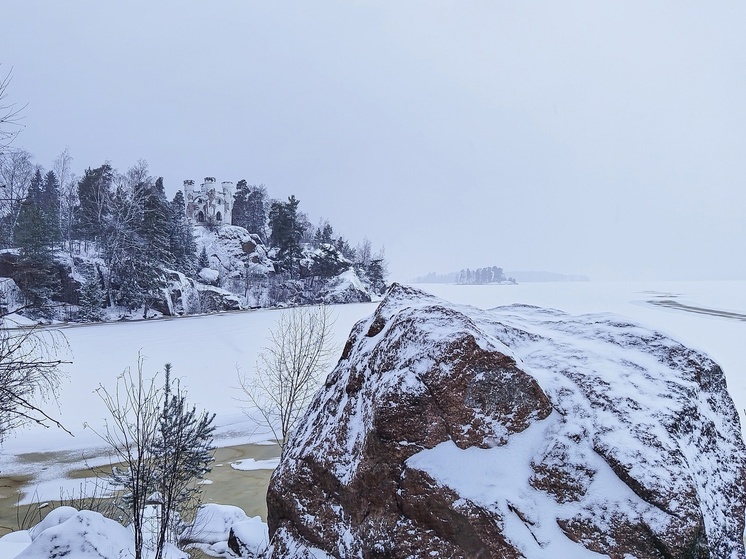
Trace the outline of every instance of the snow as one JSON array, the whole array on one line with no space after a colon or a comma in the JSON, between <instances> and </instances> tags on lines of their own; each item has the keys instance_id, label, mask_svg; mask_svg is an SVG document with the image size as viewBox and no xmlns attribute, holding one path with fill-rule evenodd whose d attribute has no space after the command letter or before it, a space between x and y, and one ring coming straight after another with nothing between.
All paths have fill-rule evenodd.
<instances>
[{"instance_id":1,"label":"snow","mask_svg":"<svg viewBox=\"0 0 746 559\"><path fill-rule=\"evenodd\" d=\"M268 547L269 539L268 526L257 517L254 517L247 520L237 522L233 524L232 529L236 537L245 545L248 550L257 554Z\"/></svg>"},{"instance_id":2,"label":"snow","mask_svg":"<svg viewBox=\"0 0 746 559\"><path fill-rule=\"evenodd\" d=\"M212 544L219 542L228 540L231 528L236 523L251 520L241 508L232 505L204 504L199 507L194 521L189 534L190 541ZM253 521L257 522L261 522L260 517L253 517Z\"/></svg>"},{"instance_id":3,"label":"snow","mask_svg":"<svg viewBox=\"0 0 746 559\"><path fill-rule=\"evenodd\" d=\"M217 284L219 277L219 271L209 268L202 268L198 275L200 279L203 283L212 284Z\"/></svg>"},{"instance_id":4,"label":"snow","mask_svg":"<svg viewBox=\"0 0 746 559\"><path fill-rule=\"evenodd\" d=\"M733 520L723 521L730 509L721 496L740 483L741 445L735 443L742 432L728 414L732 408L728 397L716 387L721 378L711 362L661 334L661 330L696 347L704 347L681 336L683 323L696 326L689 336L707 331L743 339L745 321L741 320L744 283L712 284L708 287L735 289L729 305L712 309L710 314L693 313L655 304L660 291L627 286L556 286L517 290L512 286L430 286L442 296L478 305L482 310L411 293L406 288L393 292L378 312L357 325L348 358L328 379L325 393L318 395L302 427L291 439L278 476L309 463L321 463L342 487L351 482L361 459L359 448L370 428L374 402L413 398L426 389L422 374L435 374L438 352L466 335L487 351L499 351L516 359L519 368L535 378L557 411L506 441L499 432L483 440L493 448L461 450L450 441L415 454L407 463L410 468L422 470L466 500L485 506L506 523L504 534L529 557L597 557L566 537L556 521L589 518L607 534L612 534L616 519L631 519L664 533L673 517L635 494L611 469L620 467L663 502L672 501L682 519L701 513L712 541L733 536ZM532 464L565 464L568 476L590 472L573 502L566 503L532 486ZM724 369L739 410L743 410L744 359L736 342L720 355L733 358L740 366ZM547 306L568 307L573 314L511 302L517 294ZM344 541L346 521L337 514L333 528L338 546ZM696 297L696 286L677 286L698 306L713 305ZM696 415L683 433L674 427L688 415L690 406L696 406ZM579 298L563 299L556 294L563 289ZM653 328L635 324L642 313ZM315 514L299 505L299 515ZM675 498L696 493L697 500ZM705 386L708 381L715 383L712 393ZM381 339L391 342L379 348Z\"/></svg>"},{"instance_id":5,"label":"snow","mask_svg":"<svg viewBox=\"0 0 746 559\"><path fill-rule=\"evenodd\" d=\"M531 476L530 462L540 449L547 430L556 427L557 420L555 412L554 417L535 424L519 434L512 436L508 444L490 449L468 448L462 451L451 441L444 442L431 449L421 451L407 460L407 466L426 472L441 483L455 490L461 497L491 509L496 508L505 520L504 534L511 534L513 544L527 557L534 559L555 559L559 557L572 557L576 559L594 559L606 556L592 552L567 538L556 523L557 517L570 517L572 512L557 509L576 509L577 503L558 504L549 496L530 487L527 481ZM597 461L606 474L595 479L591 491L597 492L599 501L623 491L629 499L639 501L638 497L616 477L600 456ZM531 523L530 527L514 512L516 508Z\"/></svg>"},{"instance_id":6,"label":"snow","mask_svg":"<svg viewBox=\"0 0 746 559\"><path fill-rule=\"evenodd\" d=\"M29 532L25 530L12 532L0 538L0 559L12 559L25 550L32 542Z\"/></svg>"},{"instance_id":7,"label":"snow","mask_svg":"<svg viewBox=\"0 0 746 559\"><path fill-rule=\"evenodd\" d=\"M112 389L118 376L126 367L135 367L138 353L145 357L145 373L151 375L162 370L164 362L172 363L174 376L180 378L196 408L217 412L218 445L226 445L265 441L271 437L261 431L242 413L236 368L251 374L259 352L282 310L260 310L142 321L59 327L69 343L69 351L63 351L63 357L73 362L65 367L68 376L63 381L58 402L44 405L46 411L73 432L73 438L57 429L32 426L10 435L4 443L0 469L4 475L31 473L36 479L24 493L27 500L35 484L45 496L41 500L57 499L67 471L84 467L87 460L103 464L107 459L105 447L92 430L83 428L86 423L100 430L108 413L94 390L101 384ZM732 317L701 314L653 304L661 301L672 300L691 306L730 312L746 316L746 281L725 282L543 283L505 286L501 285L469 286L438 284L416 286L445 299L486 309L516 303L553 307L573 314L612 312L661 331L686 345L705 352L723 367L731 395L741 415L746 407L746 356L742 349L746 333L746 321ZM353 324L374 312L375 302L335 306L335 341L340 352ZM40 451L65 453L65 461L30 464L22 455ZM365 410L357 410L356 420L365 421ZM81 481L76 479L74 489L78 489Z\"/></svg>"},{"instance_id":8,"label":"snow","mask_svg":"<svg viewBox=\"0 0 746 559\"><path fill-rule=\"evenodd\" d=\"M274 470L279 464L280 459L278 458L263 460L257 460L250 458L234 462L230 464L233 469L242 471L265 470Z\"/></svg>"},{"instance_id":9,"label":"snow","mask_svg":"<svg viewBox=\"0 0 746 559\"><path fill-rule=\"evenodd\" d=\"M74 514L61 523L48 527L34 536L31 544L21 553L17 555L17 559L38 559L44 557L62 557L66 556L77 559L120 559L123 550L132 549L134 541L132 532L115 521L107 519L98 513L89 511L81 511Z\"/></svg>"}]
</instances>

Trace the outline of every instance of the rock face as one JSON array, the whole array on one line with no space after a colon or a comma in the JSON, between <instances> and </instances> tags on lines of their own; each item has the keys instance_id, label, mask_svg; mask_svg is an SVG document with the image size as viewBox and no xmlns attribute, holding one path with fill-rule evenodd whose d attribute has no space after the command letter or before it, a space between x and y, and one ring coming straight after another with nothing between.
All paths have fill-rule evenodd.
<instances>
[{"instance_id":1,"label":"rock face","mask_svg":"<svg viewBox=\"0 0 746 559\"><path fill-rule=\"evenodd\" d=\"M217 287L198 283L179 272L166 269L165 274L167 287L162 291L163 297L154 303L154 308L166 316L173 316L209 312L214 312L232 310L239 310L241 306L238 297L227 291Z\"/></svg>"},{"instance_id":2,"label":"rock face","mask_svg":"<svg viewBox=\"0 0 746 559\"><path fill-rule=\"evenodd\" d=\"M273 475L267 497L272 557L403 558L409 557L586 558L743 558L746 456L737 416L720 368L708 358L660 334L610 315L571 316L558 311L524 306L503 307L487 311L454 305L410 288L394 285L373 316L355 325L340 360L286 448L285 457Z\"/></svg>"}]
</instances>

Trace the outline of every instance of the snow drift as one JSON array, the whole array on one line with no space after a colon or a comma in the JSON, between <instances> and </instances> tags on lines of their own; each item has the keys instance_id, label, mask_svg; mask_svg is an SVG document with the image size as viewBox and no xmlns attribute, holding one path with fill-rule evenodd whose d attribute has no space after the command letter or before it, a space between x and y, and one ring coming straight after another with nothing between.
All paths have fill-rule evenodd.
<instances>
[{"instance_id":1,"label":"snow drift","mask_svg":"<svg viewBox=\"0 0 746 559\"><path fill-rule=\"evenodd\" d=\"M706 356L685 347L662 334L607 314L572 316L559 311L519 305L483 310L451 304L411 288L394 285L373 316L355 325L338 364L315 399L272 478L268 495L268 517L273 557L456 557L555 558L559 557L716 558L743 557L746 455L737 416L720 367Z\"/></svg>"}]
</instances>

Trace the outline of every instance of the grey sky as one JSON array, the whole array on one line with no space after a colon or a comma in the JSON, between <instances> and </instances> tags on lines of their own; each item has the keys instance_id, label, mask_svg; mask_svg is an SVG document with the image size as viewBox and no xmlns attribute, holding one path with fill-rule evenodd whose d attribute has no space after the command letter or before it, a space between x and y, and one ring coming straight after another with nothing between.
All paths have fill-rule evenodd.
<instances>
[{"instance_id":1,"label":"grey sky","mask_svg":"<svg viewBox=\"0 0 746 559\"><path fill-rule=\"evenodd\" d=\"M312 2L133 2L4 0L0 25L0 71L13 70L10 100L28 104L24 130L14 145L30 150L45 167L68 145L78 173L109 160L122 171L142 157L164 179L170 197L187 177L265 183L274 198L295 194L313 221L323 216L354 243L366 235L378 246L385 245L393 279L495 264L512 270L538 269L587 274L594 278L746 278L746 5L741 2L572 2L398 2L336 1Z\"/></svg>"}]
</instances>

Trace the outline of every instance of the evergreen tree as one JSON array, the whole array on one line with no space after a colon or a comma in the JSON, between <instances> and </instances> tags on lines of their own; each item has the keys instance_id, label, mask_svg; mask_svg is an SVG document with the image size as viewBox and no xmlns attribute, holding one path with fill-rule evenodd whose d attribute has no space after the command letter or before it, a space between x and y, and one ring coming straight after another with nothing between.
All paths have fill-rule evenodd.
<instances>
[{"instance_id":1,"label":"evergreen tree","mask_svg":"<svg viewBox=\"0 0 746 559\"><path fill-rule=\"evenodd\" d=\"M341 273L350 267L350 262L340 256L343 256L336 250L334 246L328 243L324 243L318 248L314 258L314 262L312 271L313 275L325 278L331 278Z\"/></svg>"},{"instance_id":2,"label":"evergreen tree","mask_svg":"<svg viewBox=\"0 0 746 559\"><path fill-rule=\"evenodd\" d=\"M161 295L161 291L165 286L164 269L170 267L173 261L170 252L170 207L166 199L162 179L154 181L147 175L147 164L142 160L128 172L129 185L117 189L114 215L121 217L112 238L118 238L117 247L122 253L114 262L112 269L119 284L117 296L119 303L132 310L142 306L144 310L143 317L147 318L148 311Z\"/></svg>"},{"instance_id":3,"label":"evergreen tree","mask_svg":"<svg viewBox=\"0 0 746 559\"><path fill-rule=\"evenodd\" d=\"M170 250L175 269L190 277L195 274L197 265L197 246L194 238L193 227L186 217L185 210L185 201L182 191L178 190L170 205Z\"/></svg>"},{"instance_id":4,"label":"evergreen tree","mask_svg":"<svg viewBox=\"0 0 746 559\"><path fill-rule=\"evenodd\" d=\"M170 249L170 241L171 209L166 199L163 183L163 178L159 176L154 185L144 184L143 217L139 229L146 243L145 254L155 268L173 265L173 260Z\"/></svg>"},{"instance_id":5,"label":"evergreen tree","mask_svg":"<svg viewBox=\"0 0 746 559\"><path fill-rule=\"evenodd\" d=\"M375 258L371 260L366 270L366 275L374 292L378 294L382 294L385 292L386 288L385 276L387 275L387 271L385 261L382 256Z\"/></svg>"},{"instance_id":6,"label":"evergreen tree","mask_svg":"<svg viewBox=\"0 0 746 559\"><path fill-rule=\"evenodd\" d=\"M86 280L82 285L80 289L79 302L79 319L83 322L98 322L104 320L105 316L102 308L104 303L106 294L97 277L94 276Z\"/></svg>"},{"instance_id":7,"label":"evergreen tree","mask_svg":"<svg viewBox=\"0 0 746 559\"><path fill-rule=\"evenodd\" d=\"M246 180L242 178L236 185L236 190L234 197L231 218L231 224L248 229L248 185Z\"/></svg>"},{"instance_id":8,"label":"evergreen tree","mask_svg":"<svg viewBox=\"0 0 746 559\"><path fill-rule=\"evenodd\" d=\"M59 183L55 174L52 170L45 174L43 186L41 193L41 204L46 222L46 229L48 237L49 243L58 243L62 240L62 236L60 222L60 204Z\"/></svg>"},{"instance_id":9,"label":"evergreen tree","mask_svg":"<svg viewBox=\"0 0 746 559\"><path fill-rule=\"evenodd\" d=\"M294 275L298 270L298 262L301 256L301 250L300 243L304 230L299 220L298 211L299 200L291 195L287 202L273 201L271 207L269 215L269 222L271 230L271 245L279 249L278 260L280 271Z\"/></svg>"},{"instance_id":10,"label":"evergreen tree","mask_svg":"<svg viewBox=\"0 0 746 559\"><path fill-rule=\"evenodd\" d=\"M79 207L76 213L76 231L79 237L85 241L94 241L101 235L106 217L109 211L108 202L114 174L111 166L107 163L95 169L86 169L83 177L78 184L78 191Z\"/></svg>"},{"instance_id":11,"label":"evergreen tree","mask_svg":"<svg viewBox=\"0 0 746 559\"><path fill-rule=\"evenodd\" d=\"M328 220L324 220L319 223L319 227L315 231L313 243L315 247L319 247L323 244L329 244L333 243L334 239L333 238L334 232L332 227Z\"/></svg>"},{"instance_id":12,"label":"evergreen tree","mask_svg":"<svg viewBox=\"0 0 746 559\"><path fill-rule=\"evenodd\" d=\"M174 382L171 378L171 365L166 363L163 404L159 424L159 435L156 439L151 451L156 463L154 488L160 496L160 517L157 550L162 550L165 542L175 542L181 518L187 512L196 508L201 491L198 483L210 469L209 465L213 458L213 439L215 414L197 413L196 408L187 406L185 394L181 390L178 381Z\"/></svg>"},{"instance_id":13,"label":"evergreen tree","mask_svg":"<svg viewBox=\"0 0 746 559\"><path fill-rule=\"evenodd\" d=\"M200 252L198 259L197 266L198 270L205 268L209 268L210 264L209 259L205 246L203 246Z\"/></svg>"},{"instance_id":14,"label":"evergreen tree","mask_svg":"<svg viewBox=\"0 0 746 559\"><path fill-rule=\"evenodd\" d=\"M170 207L167 201L163 185L163 179L159 178L152 184L144 184L143 218L139 228L139 232L143 240L143 245L139 260L134 266L138 274L138 281L142 294L142 299L144 303L144 318L147 318L147 311L159 297L165 285L164 269L173 267L173 259L170 252Z\"/></svg>"},{"instance_id":15,"label":"evergreen tree","mask_svg":"<svg viewBox=\"0 0 746 559\"><path fill-rule=\"evenodd\" d=\"M51 316L51 299L59 292L61 285L57 268L53 258L53 252L50 240L49 221L43 207L43 182L41 171L37 170L30 184L27 196L20 208L14 234L16 242L19 247L19 259L14 279L27 297L32 306L42 311L45 316Z\"/></svg>"},{"instance_id":16,"label":"evergreen tree","mask_svg":"<svg viewBox=\"0 0 746 559\"><path fill-rule=\"evenodd\" d=\"M268 206L268 197L266 188L263 184L259 185L249 185L245 179L241 179L237 184L232 213L232 224L245 228L251 233L259 235L263 242L266 242L266 230Z\"/></svg>"}]
</instances>

